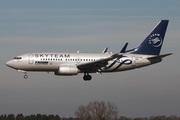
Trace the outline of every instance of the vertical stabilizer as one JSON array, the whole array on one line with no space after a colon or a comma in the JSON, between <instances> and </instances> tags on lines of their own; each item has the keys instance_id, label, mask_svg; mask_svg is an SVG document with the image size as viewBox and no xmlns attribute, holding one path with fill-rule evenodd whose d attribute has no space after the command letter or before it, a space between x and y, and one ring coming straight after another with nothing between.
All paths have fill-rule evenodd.
<instances>
[{"instance_id":1,"label":"vertical stabilizer","mask_svg":"<svg viewBox=\"0 0 180 120\"><path fill-rule=\"evenodd\" d=\"M161 20L155 27L152 31L145 39L137 48L130 50L126 51L126 53L135 54L140 54L155 55L159 55L160 53L163 42L165 35L169 20Z\"/></svg>"}]
</instances>

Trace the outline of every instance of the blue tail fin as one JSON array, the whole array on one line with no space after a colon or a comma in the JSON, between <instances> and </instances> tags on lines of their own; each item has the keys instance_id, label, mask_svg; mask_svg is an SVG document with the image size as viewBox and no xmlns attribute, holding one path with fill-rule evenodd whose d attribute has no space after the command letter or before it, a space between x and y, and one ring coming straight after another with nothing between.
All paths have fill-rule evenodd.
<instances>
[{"instance_id":1,"label":"blue tail fin","mask_svg":"<svg viewBox=\"0 0 180 120\"><path fill-rule=\"evenodd\" d=\"M159 55L160 53L163 42L167 27L169 20L161 20L152 31L146 38L137 48L126 51L126 53L135 54L140 54L155 55Z\"/></svg>"}]
</instances>

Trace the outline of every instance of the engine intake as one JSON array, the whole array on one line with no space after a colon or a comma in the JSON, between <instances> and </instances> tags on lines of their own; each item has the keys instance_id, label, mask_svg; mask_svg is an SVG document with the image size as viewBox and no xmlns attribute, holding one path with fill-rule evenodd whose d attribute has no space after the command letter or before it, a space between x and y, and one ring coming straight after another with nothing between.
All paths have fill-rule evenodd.
<instances>
[{"instance_id":1,"label":"engine intake","mask_svg":"<svg viewBox=\"0 0 180 120\"><path fill-rule=\"evenodd\" d=\"M76 66L76 65L67 64L63 64L59 66L58 71L55 71L54 74L57 75L77 75L79 72L79 70Z\"/></svg>"}]
</instances>

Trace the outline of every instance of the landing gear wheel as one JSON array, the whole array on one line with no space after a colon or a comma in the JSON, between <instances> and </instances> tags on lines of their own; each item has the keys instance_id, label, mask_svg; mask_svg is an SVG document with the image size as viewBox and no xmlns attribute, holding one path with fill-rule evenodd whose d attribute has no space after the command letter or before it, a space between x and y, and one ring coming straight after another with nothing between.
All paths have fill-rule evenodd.
<instances>
[{"instance_id":1,"label":"landing gear wheel","mask_svg":"<svg viewBox=\"0 0 180 120\"><path fill-rule=\"evenodd\" d=\"M91 75L87 75L87 79L90 81L92 79Z\"/></svg>"},{"instance_id":2,"label":"landing gear wheel","mask_svg":"<svg viewBox=\"0 0 180 120\"><path fill-rule=\"evenodd\" d=\"M92 79L91 75L85 73L84 78L83 76L84 81L90 81Z\"/></svg>"},{"instance_id":3,"label":"landing gear wheel","mask_svg":"<svg viewBox=\"0 0 180 120\"><path fill-rule=\"evenodd\" d=\"M27 79L29 77L26 75L24 75L24 79Z\"/></svg>"}]
</instances>

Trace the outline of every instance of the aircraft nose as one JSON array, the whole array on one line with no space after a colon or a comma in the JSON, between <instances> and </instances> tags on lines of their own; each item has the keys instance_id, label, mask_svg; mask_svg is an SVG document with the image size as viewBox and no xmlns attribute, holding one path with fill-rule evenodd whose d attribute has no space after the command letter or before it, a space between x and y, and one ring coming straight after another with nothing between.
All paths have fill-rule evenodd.
<instances>
[{"instance_id":1,"label":"aircraft nose","mask_svg":"<svg viewBox=\"0 0 180 120\"><path fill-rule=\"evenodd\" d=\"M6 61L6 65L10 67L13 67L13 61L11 60L7 62Z\"/></svg>"}]
</instances>

